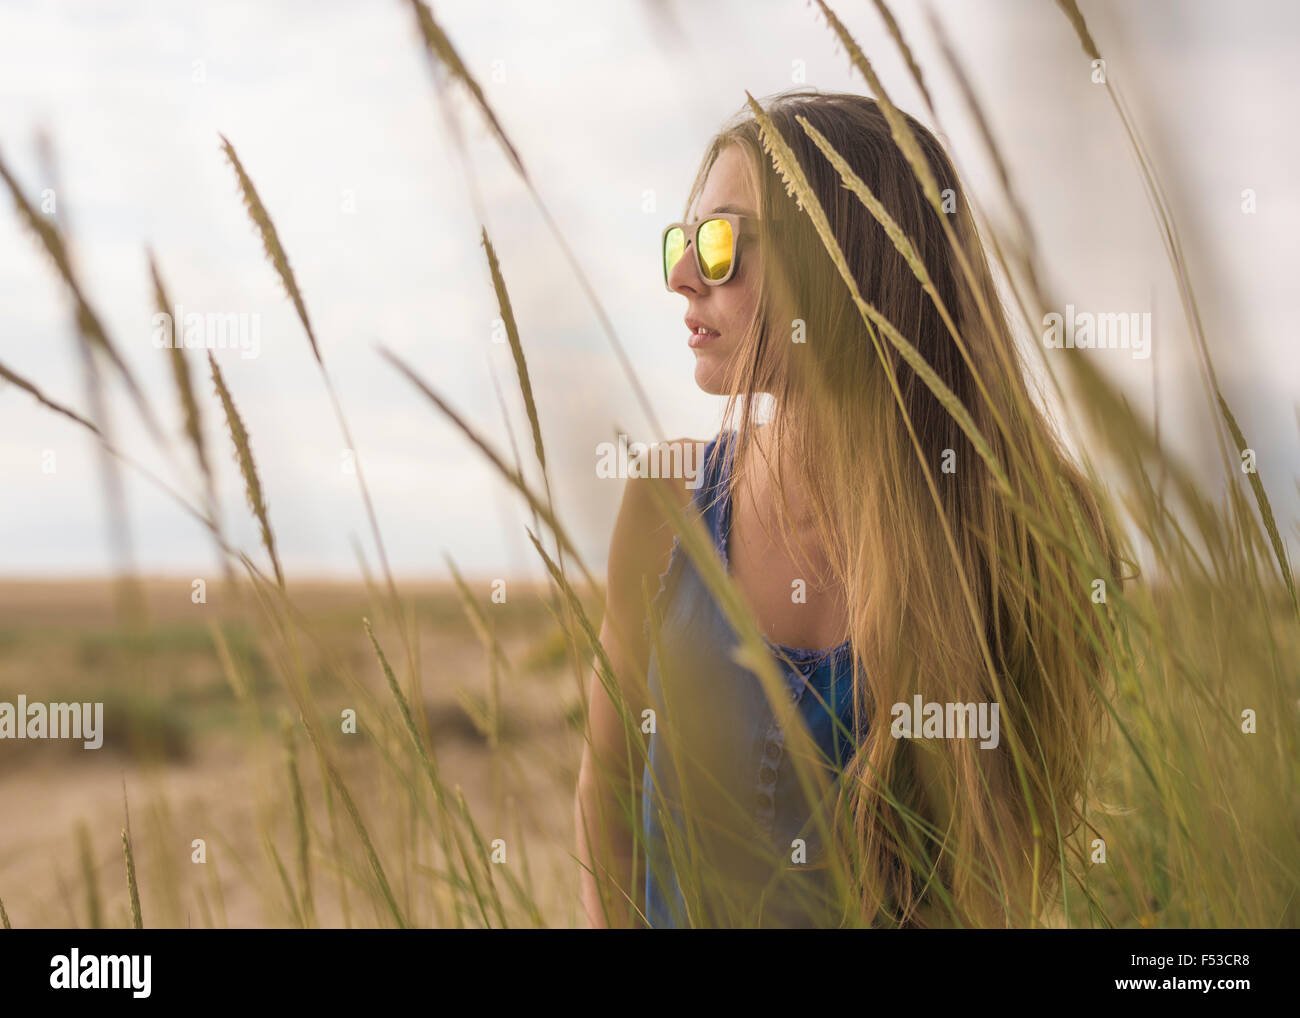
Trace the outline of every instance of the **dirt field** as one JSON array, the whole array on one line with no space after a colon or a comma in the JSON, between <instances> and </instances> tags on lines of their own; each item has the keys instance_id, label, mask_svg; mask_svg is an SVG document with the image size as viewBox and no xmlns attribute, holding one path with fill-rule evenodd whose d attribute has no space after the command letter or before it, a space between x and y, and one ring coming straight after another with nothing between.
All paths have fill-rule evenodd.
<instances>
[{"instance_id":1,"label":"dirt field","mask_svg":"<svg viewBox=\"0 0 1300 1018\"><path fill-rule=\"evenodd\" d=\"M104 747L94 751L69 741L0 740L0 897L14 927L125 926L131 921L122 838L125 787L145 926L293 926L302 888L292 796L280 723L297 715L283 675L302 674L327 752L336 761L402 912L412 925L454 925L445 873L435 850L437 824L425 815L432 798L408 741L361 621L367 615L404 689L411 690L399 633L361 586L289 584L290 597L306 618L292 642L279 635L255 597L228 598L210 588L207 605L191 603L189 580L152 579L143 584L142 613L134 622L121 618L111 582L0 582L0 701L104 702ZM572 790L581 751L579 688L558 628L539 592L511 589L510 604L493 605L487 588L472 591L505 658L499 677L498 744L494 749L471 715L489 700L489 653L451 586L399 584L417 631L419 691L441 779L449 791L459 787L485 841L502 838L512 876L528 886L544 923L567 927L577 922L577 863L573 861ZM394 925L352 824L335 796L332 824L319 764L299 722L294 742L309 831L308 879L316 925ZM218 620L237 669L252 692L253 712L237 698L210 632ZM358 735L341 731L344 709L356 710ZM194 839L205 841L206 862L193 862ZM481 926L471 911L459 921Z\"/></svg>"}]
</instances>

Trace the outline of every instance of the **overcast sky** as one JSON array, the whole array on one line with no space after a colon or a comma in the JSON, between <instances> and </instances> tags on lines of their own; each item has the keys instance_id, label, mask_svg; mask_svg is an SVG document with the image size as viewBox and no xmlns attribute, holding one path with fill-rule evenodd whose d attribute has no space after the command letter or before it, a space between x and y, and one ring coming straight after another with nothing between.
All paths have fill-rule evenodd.
<instances>
[{"instance_id":1,"label":"overcast sky","mask_svg":"<svg viewBox=\"0 0 1300 1018\"><path fill-rule=\"evenodd\" d=\"M491 378L498 375L523 453L530 452L507 347L491 342L497 307L461 162L448 136L408 4L396 1L25 3L0 0L0 151L34 202L51 187L91 300L169 427L180 470L168 464L115 383L110 407L118 444L196 498L165 353L152 346L146 245L155 252L173 299L191 310L259 315L259 356L215 352L248 429L287 573L356 575L355 538L373 568L375 555L355 479L344 470L344 443L305 336L243 209L217 133L231 140L277 224L345 409L395 571L406 576L442 574L444 552L477 577L536 574L523 511L487 464L377 352L380 343L396 351L503 451L510 448ZM804 83L826 89L866 91L814 5L797 0L690 3L442 0L433 9L479 82L613 323L665 434L652 433L593 310L529 194L463 92L453 93L491 235L512 297L533 377L560 510L592 567L601 571L622 483L595 476L596 446L623 425L635 440L716 434L722 402L695 389L683 323L684 299L663 290L656 249L662 224L677 218L708 139L746 100ZM1296 539L1300 379L1291 306L1300 230L1294 107L1300 18L1294 3L1085 3L1081 5L1156 158L1179 224L1221 381L1253 445L1292 546ZM1146 410L1159 391L1162 437L1209 477L1218 461L1179 300L1139 175L1110 103L1058 8L1038 0L934 3L983 102L1034 223L1052 291L1084 311L1152 311L1153 357L1093 351ZM96 448L87 435L11 386L0 386L0 575L104 575L114 569ZM0 360L57 399L84 410L89 406L68 305L50 265L5 198L0 216ZM127 473L134 567L147 572L208 576L216 559L203 530L164 495ZM918 3L892 4L933 88L945 138L976 200L1001 224L997 189ZM223 513L235 542L263 560L203 360L190 350L220 478ZM929 120L870 3L834 4L901 106ZM38 155L38 129L53 140L57 180ZM1258 212L1243 214L1241 192L1250 188Z\"/></svg>"}]
</instances>

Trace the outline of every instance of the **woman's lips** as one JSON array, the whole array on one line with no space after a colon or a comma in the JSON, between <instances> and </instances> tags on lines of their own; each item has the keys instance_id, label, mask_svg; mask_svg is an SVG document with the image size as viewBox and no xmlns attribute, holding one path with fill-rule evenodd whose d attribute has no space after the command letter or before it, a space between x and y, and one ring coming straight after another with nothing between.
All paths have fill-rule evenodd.
<instances>
[{"instance_id":1,"label":"woman's lips","mask_svg":"<svg viewBox=\"0 0 1300 1018\"><path fill-rule=\"evenodd\" d=\"M714 332L709 332L701 333L692 331L689 335L689 344L691 348L698 349L719 338L720 333Z\"/></svg>"}]
</instances>

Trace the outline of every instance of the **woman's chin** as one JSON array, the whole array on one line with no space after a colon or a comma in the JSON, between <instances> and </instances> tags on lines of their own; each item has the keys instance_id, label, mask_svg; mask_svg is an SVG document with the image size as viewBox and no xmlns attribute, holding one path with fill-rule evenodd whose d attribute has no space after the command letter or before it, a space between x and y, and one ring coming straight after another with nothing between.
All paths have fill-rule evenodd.
<instances>
[{"instance_id":1,"label":"woman's chin","mask_svg":"<svg viewBox=\"0 0 1300 1018\"><path fill-rule=\"evenodd\" d=\"M707 366L701 363L696 365L695 376L696 384L701 390L710 395L724 395L725 383L722 371L711 366Z\"/></svg>"},{"instance_id":2,"label":"woman's chin","mask_svg":"<svg viewBox=\"0 0 1300 1018\"><path fill-rule=\"evenodd\" d=\"M725 395L726 381L726 367L725 362L707 353L703 354L697 353L694 374L694 378L698 387L706 393L713 395Z\"/></svg>"}]
</instances>

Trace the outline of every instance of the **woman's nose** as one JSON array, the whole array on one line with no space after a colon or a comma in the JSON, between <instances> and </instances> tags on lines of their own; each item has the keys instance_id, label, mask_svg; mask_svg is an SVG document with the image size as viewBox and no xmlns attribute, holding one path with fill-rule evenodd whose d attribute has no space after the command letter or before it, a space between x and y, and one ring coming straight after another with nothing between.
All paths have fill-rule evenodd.
<instances>
[{"instance_id":1,"label":"woman's nose","mask_svg":"<svg viewBox=\"0 0 1300 1018\"><path fill-rule=\"evenodd\" d=\"M681 256L669 272L668 281L671 289L675 292L688 291L692 293L698 293L701 286L700 277L696 267L696 258L693 241L688 241Z\"/></svg>"}]
</instances>

